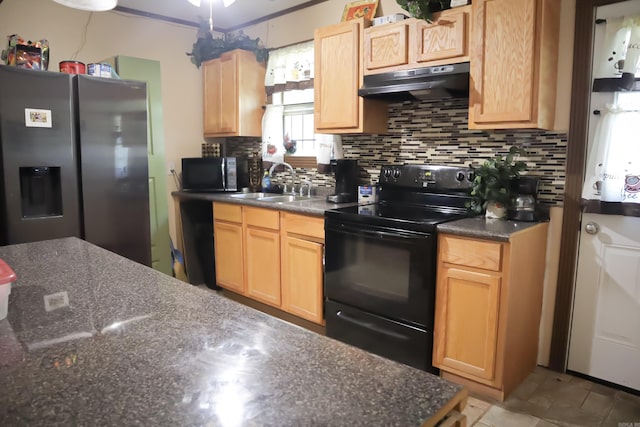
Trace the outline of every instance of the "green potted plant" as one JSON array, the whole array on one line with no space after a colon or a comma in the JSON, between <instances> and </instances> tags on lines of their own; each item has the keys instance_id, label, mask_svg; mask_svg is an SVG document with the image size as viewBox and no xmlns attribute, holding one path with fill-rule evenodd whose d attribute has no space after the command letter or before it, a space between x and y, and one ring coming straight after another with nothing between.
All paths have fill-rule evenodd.
<instances>
[{"instance_id":1,"label":"green potted plant","mask_svg":"<svg viewBox=\"0 0 640 427\"><path fill-rule=\"evenodd\" d=\"M412 17L425 20L431 23L432 13L451 8L450 7L451 0L396 0L398 5L399 5L405 10L409 12Z\"/></svg>"},{"instance_id":2,"label":"green potted plant","mask_svg":"<svg viewBox=\"0 0 640 427\"><path fill-rule=\"evenodd\" d=\"M192 51L186 54L191 57L191 61L199 68L202 62L220 57L221 53L237 49L241 49L254 52L259 62L265 62L268 57L268 51L262 44L259 38L252 39L246 35L241 31L237 33L225 33L221 38L214 38L208 28L208 24L203 21L200 26L196 41L193 45Z\"/></svg>"},{"instance_id":3,"label":"green potted plant","mask_svg":"<svg viewBox=\"0 0 640 427\"><path fill-rule=\"evenodd\" d=\"M486 216L490 218L499 218L504 217L507 208L511 205L514 195L511 188L511 180L520 176L520 172L527 170L526 162L516 160L519 155L526 155L526 152L521 148L512 146L506 156L498 155L491 159L486 160L479 166L473 169L475 177L472 184L472 190L471 192L472 200L466 205L472 212L480 214L486 211Z\"/></svg>"}]
</instances>

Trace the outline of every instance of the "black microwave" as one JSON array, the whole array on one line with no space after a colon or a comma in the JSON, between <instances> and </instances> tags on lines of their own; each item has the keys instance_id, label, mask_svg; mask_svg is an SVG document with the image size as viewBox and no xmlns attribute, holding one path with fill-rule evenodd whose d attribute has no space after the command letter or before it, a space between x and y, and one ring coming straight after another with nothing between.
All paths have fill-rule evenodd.
<instances>
[{"instance_id":1,"label":"black microwave","mask_svg":"<svg viewBox=\"0 0 640 427\"><path fill-rule=\"evenodd\" d=\"M184 191L205 192L218 192L227 191L232 192L239 191L244 187L248 187L248 162L246 158L232 157L202 157L198 158L182 158L182 188Z\"/></svg>"}]
</instances>

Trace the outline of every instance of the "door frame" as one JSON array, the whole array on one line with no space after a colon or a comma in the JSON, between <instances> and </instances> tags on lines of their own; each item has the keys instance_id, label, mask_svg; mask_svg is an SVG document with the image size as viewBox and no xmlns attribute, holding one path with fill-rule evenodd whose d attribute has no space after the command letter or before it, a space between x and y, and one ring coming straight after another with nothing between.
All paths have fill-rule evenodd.
<instances>
[{"instance_id":1,"label":"door frame","mask_svg":"<svg viewBox=\"0 0 640 427\"><path fill-rule=\"evenodd\" d=\"M595 7L622 2L624 0L576 0L572 86L564 200L563 219L557 288L549 363L549 368L564 372L567 364L570 328L574 293L581 219L581 209L580 204L588 145L588 131L590 112L591 76L595 25Z\"/></svg>"}]
</instances>

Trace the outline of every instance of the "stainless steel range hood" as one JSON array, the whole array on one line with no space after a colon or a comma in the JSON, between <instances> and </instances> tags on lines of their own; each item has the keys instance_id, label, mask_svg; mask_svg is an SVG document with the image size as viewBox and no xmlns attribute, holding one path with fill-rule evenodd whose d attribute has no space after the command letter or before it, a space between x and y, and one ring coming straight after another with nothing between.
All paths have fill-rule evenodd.
<instances>
[{"instance_id":1,"label":"stainless steel range hood","mask_svg":"<svg viewBox=\"0 0 640 427\"><path fill-rule=\"evenodd\" d=\"M457 64L429 67L375 74L364 76L364 83L357 93L363 97L385 99L391 101L416 100L450 98L464 98L469 96L469 62Z\"/></svg>"}]
</instances>

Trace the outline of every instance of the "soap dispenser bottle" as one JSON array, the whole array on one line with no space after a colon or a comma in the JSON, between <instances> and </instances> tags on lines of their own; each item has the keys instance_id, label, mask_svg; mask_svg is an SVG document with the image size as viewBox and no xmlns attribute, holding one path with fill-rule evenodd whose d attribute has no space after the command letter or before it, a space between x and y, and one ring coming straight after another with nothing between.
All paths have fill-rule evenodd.
<instances>
[{"instance_id":1,"label":"soap dispenser bottle","mask_svg":"<svg viewBox=\"0 0 640 427\"><path fill-rule=\"evenodd\" d=\"M268 171L264 170L264 175L262 179L262 189L264 192L268 192L269 191L271 187L271 183L270 178Z\"/></svg>"}]
</instances>

